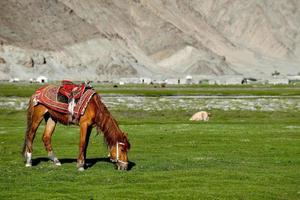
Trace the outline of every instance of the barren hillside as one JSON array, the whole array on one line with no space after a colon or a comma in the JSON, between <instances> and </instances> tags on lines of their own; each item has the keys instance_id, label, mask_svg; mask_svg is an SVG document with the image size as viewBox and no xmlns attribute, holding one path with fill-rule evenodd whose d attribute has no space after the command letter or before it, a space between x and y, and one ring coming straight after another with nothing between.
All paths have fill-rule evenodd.
<instances>
[{"instance_id":1,"label":"barren hillside","mask_svg":"<svg viewBox=\"0 0 300 200\"><path fill-rule=\"evenodd\" d=\"M85 1L77 0L1 0L0 5L0 79L8 79L14 77L25 79L33 78L39 75L44 75L54 80L65 78L80 80L88 79L93 80L108 80L114 77L175 77L187 75L223 75L268 76L276 70L283 74L298 74L300 70L300 0L283 0L279 1L267 0L192 0L188 1L180 0L89 0Z\"/></svg>"}]
</instances>

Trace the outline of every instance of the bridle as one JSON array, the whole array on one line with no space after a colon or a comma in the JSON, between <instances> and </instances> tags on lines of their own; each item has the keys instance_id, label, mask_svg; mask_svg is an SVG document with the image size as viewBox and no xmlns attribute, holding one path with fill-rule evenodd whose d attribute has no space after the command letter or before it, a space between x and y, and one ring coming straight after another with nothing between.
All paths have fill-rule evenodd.
<instances>
[{"instance_id":1,"label":"bridle","mask_svg":"<svg viewBox=\"0 0 300 200\"><path fill-rule=\"evenodd\" d=\"M124 164L128 165L127 164L129 163L121 160L119 160L119 145L125 146L125 143L121 142L117 142L116 145L116 158L115 159L111 159L110 157L111 162L119 163Z\"/></svg>"}]
</instances>

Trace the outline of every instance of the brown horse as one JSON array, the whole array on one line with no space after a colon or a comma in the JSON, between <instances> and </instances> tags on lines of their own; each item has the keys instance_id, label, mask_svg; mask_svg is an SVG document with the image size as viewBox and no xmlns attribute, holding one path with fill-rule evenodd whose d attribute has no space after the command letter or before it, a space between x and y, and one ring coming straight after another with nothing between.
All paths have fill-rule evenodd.
<instances>
[{"instance_id":1,"label":"brown horse","mask_svg":"<svg viewBox=\"0 0 300 200\"><path fill-rule=\"evenodd\" d=\"M97 128L98 133L101 131L104 135L104 137L110 151L110 160L116 164L117 169L127 170L128 166L128 160L127 153L130 148L130 144L128 140L127 135L122 132L117 123L101 100L99 95L97 93L92 96L83 115L78 119L76 123L80 128L80 132L79 153L77 161L77 166L79 171L83 171L85 167L86 152L91 131L93 127ZM34 101L34 94L30 99L27 114L27 129L25 134L25 138L23 152L24 158L25 156L26 167L32 166L32 153L33 149L32 147L36 132L42 120L45 119L46 123L42 139L49 156L50 160L52 160L55 165L62 165L55 155L51 143L51 137L54 131L57 122L67 125L70 124L70 118L69 114L64 114L56 111L44 105L39 103L36 105Z\"/></svg>"}]
</instances>

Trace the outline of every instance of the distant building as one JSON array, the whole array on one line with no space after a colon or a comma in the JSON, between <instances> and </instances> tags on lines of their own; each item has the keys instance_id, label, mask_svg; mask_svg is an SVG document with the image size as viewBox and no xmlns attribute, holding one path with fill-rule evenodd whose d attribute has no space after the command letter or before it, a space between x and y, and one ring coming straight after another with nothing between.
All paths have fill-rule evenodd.
<instances>
[{"instance_id":1,"label":"distant building","mask_svg":"<svg viewBox=\"0 0 300 200\"><path fill-rule=\"evenodd\" d=\"M241 84L254 84L258 82L259 81L255 78L250 78L252 77L248 78L244 78L241 82Z\"/></svg>"},{"instance_id":2,"label":"distant building","mask_svg":"<svg viewBox=\"0 0 300 200\"><path fill-rule=\"evenodd\" d=\"M202 84L210 84L210 80L206 79L202 79L197 81L199 82L197 83Z\"/></svg>"},{"instance_id":3,"label":"distant building","mask_svg":"<svg viewBox=\"0 0 300 200\"><path fill-rule=\"evenodd\" d=\"M290 84L293 84L300 83L300 75L297 75L293 76L289 76L287 77L289 81Z\"/></svg>"},{"instance_id":4,"label":"distant building","mask_svg":"<svg viewBox=\"0 0 300 200\"><path fill-rule=\"evenodd\" d=\"M140 79L140 83L145 84L150 84L152 80L151 78L145 77L141 77Z\"/></svg>"},{"instance_id":5,"label":"distant building","mask_svg":"<svg viewBox=\"0 0 300 200\"><path fill-rule=\"evenodd\" d=\"M209 84L226 85L237 85L242 83L242 78L238 77L237 78L231 77L225 77L227 78L221 77L217 77L219 78L213 79L208 81Z\"/></svg>"},{"instance_id":6,"label":"distant building","mask_svg":"<svg viewBox=\"0 0 300 200\"><path fill-rule=\"evenodd\" d=\"M289 79L287 78L270 78L272 79L268 79L267 82L269 84L277 85L278 84L289 84Z\"/></svg>"},{"instance_id":7,"label":"distant building","mask_svg":"<svg viewBox=\"0 0 300 200\"><path fill-rule=\"evenodd\" d=\"M167 79L165 80L167 84L183 84L182 80L179 78L175 79L177 78L169 78L171 79Z\"/></svg>"},{"instance_id":8,"label":"distant building","mask_svg":"<svg viewBox=\"0 0 300 200\"><path fill-rule=\"evenodd\" d=\"M192 84L193 83L193 79L192 76L189 75L185 77L186 84Z\"/></svg>"},{"instance_id":9,"label":"distant building","mask_svg":"<svg viewBox=\"0 0 300 200\"><path fill-rule=\"evenodd\" d=\"M47 83L48 82L48 78L44 76L39 76L38 78L37 76L36 82L39 83Z\"/></svg>"},{"instance_id":10,"label":"distant building","mask_svg":"<svg viewBox=\"0 0 300 200\"><path fill-rule=\"evenodd\" d=\"M150 84L165 84L167 80L162 80L154 79L150 82L153 82Z\"/></svg>"},{"instance_id":11,"label":"distant building","mask_svg":"<svg viewBox=\"0 0 300 200\"><path fill-rule=\"evenodd\" d=\"M12 78L8 81L11 82L20 82L20 79L16 77Z\"/></svg>"},{"instance_id":12,"label":"distant building","mask_svg":"<svg viewBox=\"0 0 300 200\"><path fill-rule=\"evenodd\" d=\"M178 78L170 77L171 78L165 77L151 77L153 78L145 77L128 77L118 78L111 80L111 82L122 85L125 84L168 84L172 85L191 84L198 84L219 85L229 85L252 84L287 84L291 83L300 82L300 76L278 76L276 77L270 76L264 79L260 78L238 76L233 75L213 76L205 76L207 75L199 76L195 76L188 75L186 76L179 76ZM48 82L46 77L40 76L44 78L39 78L35 81L40 82Z\"/></svg>"},{"instance_id":13,"label":"distant building","mask_svg":"<svg viewBox=\"0 0 300 200\"><path fill-rule=\"evenodd\" d=\"M129 77L127 78L121 78L119 79L119 83L124 82L122 83L127 84L131 83L136 84L141 83L141 82L140 78L134 77L130 77L132 78Z\"/></svg>"},{"instance_id":14,"label":"distant building","mask_svg":"<svg viewBox=\"0 0 300 200\"><path fill-rule=\"evenodd\" d=\"M241 84L242 80L242 78L240 77L232 77L225 80L225 85L234 85Z\"/></svg>"}]
</instances>

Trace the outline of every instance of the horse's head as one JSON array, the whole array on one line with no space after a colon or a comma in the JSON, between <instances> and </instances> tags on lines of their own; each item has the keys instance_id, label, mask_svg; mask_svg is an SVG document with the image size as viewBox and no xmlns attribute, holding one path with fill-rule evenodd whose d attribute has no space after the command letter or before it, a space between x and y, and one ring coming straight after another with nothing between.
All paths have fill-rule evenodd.
<instances>
[{"instance_id":1,"label":"horse's head","mask_svg":"<svg viewBox=\"0 0 300 200\"><path fill-rule=\"evenodd\" d=\"M130 150L130 145L127 139L127 137L125 134L124 139L126 139L122 142L118 142L110 148L110 160L115 163L116 163L116 168L119 170L127 170L128 168L128 155L127 155L129 148Z\"/></svg>"}]
</instances>

